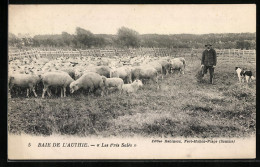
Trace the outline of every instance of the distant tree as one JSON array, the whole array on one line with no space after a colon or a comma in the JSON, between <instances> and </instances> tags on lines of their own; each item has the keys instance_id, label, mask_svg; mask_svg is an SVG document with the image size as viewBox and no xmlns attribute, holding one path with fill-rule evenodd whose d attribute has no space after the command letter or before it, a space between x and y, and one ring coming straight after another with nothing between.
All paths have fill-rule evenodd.
<instances>
[{"instance_id":1,"label":"distant tree","mask_svg":"<svg viewBox=\"0 0 260 167\"><path fill-rule=\"evenodd\" d=\"M243 49L244 47L243 42L241 41L237 41L236 44L236 48L239 49Z\"/></svg>"},{"instance_id":2,"label":"distant tree","mask_svg":"<svg viewBox=\"0 0 260 167\"><path fill-rule=\"evenodd\" d=\"M134 30L124 27L122 27L118 29L117 36L117 41L119 46L130 48L128 47L136 47L140 46L140 44L139 33Z\"/></svg>"},{"instance_id":3,"label":"distant tree","mask_svg":"<svg viewBox=\"0 0 260 167\"><path fill-rule=\"evenodd\" d=\"M32 39L22 35L15 35L9 32L9 37L8 42L10 46L20 47L61 47L82 48L90 48L94 47L99 48L130 47L137 47L141 46L143 47L176 48L204 48L205 42L212 42L214 48L219 49L229 49L233 48L248 49L256 49L256 33L236 33L214 34L204 34L200 35L188 34L173 34L169 35L155 34L144 34L140 35L135 31L131 29L125 27L121 27L116 34L94 34L89 31L77 26L75 35L64 32L60 34L44 35L35 35Z\"/></svg>"},{"instance_id":4,"label":"distant tree","mask_svg":"<svg viewBox=\"0 0 260 167\"><path fill-rule=\"evenodd\" d=\"M236 48L236 43L234 42L229 41L227 42L222 46L224 47L220 49L229 49Z\"/></svg>"},{"instance_id":5,"label":"distant tree","mask_svg":"<svg viewBox=\"0 0 260 167\"><path fill-rule=\"evenodd\" d=\"M8 44L11 46L21 48L22 46L22 40L18 38L15 34L11 33L8 33Z\"/></svg>"},{"instance_id":6,"label":"distant tree","mask_svg":"<svg viewBox=\"0 0 260 167\"><path fill-rule=\"evenodd\" d=\"M250 49L256 49L256 41L254 40L250 40Z\"/></svg>"},{"instance_id":7,"label":"distant tree","mask_svg":"<svg viewBox=\"0 0 260 167\"><path fill-rule=\"evenodd\" d=\"M37 39L33 38L32 41L32 46L35 47L40 47L40 41Z\"/></svg>"},{"instance_id":8,"label":"distant tree","mask_svg":"<svg viewBox=\"0 0 260 167\"><path fill-rule=\"evenodd\" d=\"M251 46L251 45L249 41L244 41L244 48L247 50L249 50Z\"/></svg>"},{"instance_id":9,"label":"distant tree","mask_svg":"<svg viewBox=\"0 0 260 167\"><path fill-rule=\"evenodd\" d=\"M65 46L71 46L73 38L74 37L70 34L66 32L62 32L62 33L61 37L62 35L62 40Z\"/></svg>"},{"instance_id":10,"label":"distant tree","mask_svg":"<svg viewBox=\"0 0 260 167\"><path fill-rule=\"evenodd\" d=\"M24 46L29 47L27 46L31 46L31 39L29 38L23 38L21 39L24 45Z\"/></svg>"},{"instance_id":11,"label":"distant tree","mask_svg":"<svg viewBox=\"0 0 260 167\"><path fill-rule=\"evenodd\" d=\"M246 50L250 49L251 43L248 41L243 41L245 40L241 41L237 41L236 44L236 48L239 49L248 49Z\"/></svg>"},{"instance_id":12,"label":"distant tree","mask_svg":"<svg viewBox=\"0 0 260 167\"><path fill-rule=\"evenodd\" d=\"M95 36L93 43L94 46L97 47L102 48L106 45L105 40L106 39L100 36L97 37Z\"/></svg>"},{"instance_id":13,"label":"distant tree","mask_svg":"<svg viewBox=\"0 0 260 167\"><path fill-rule=\"evenodd\" d=\"M76 41L79 41L76 43L82 45L77 47L82 47L82 46L90 48L90 47L94 45L94 38L95 38L94 34L89 31L79 27L77 27L76 30L76 35L75 37Z\"/></svg>"}]
</instances>

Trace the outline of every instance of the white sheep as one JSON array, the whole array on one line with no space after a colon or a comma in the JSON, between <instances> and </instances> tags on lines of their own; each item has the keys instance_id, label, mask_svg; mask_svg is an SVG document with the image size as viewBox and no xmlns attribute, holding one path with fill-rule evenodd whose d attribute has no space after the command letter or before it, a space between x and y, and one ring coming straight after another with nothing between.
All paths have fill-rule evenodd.
<instances>
[{"instance_id":1,"label":"white sheep","mask_svg":"<svg viewBox=\"0 0 260 167\"><path fill-rule=\"evenodd\" d=\"M180 73L184 74L185 66L186 66L186 62L184 58L180 57L181 58L175 58L170 61L171 65L171 70L170 68L171 72L172 74L174 70L179 70L180 72Z\"/></svg>"},{"instance_id":2,"label":"white sheep","mask_svg":"<svg viewBox=\"0 0 260 167\"><path fill-rule=\"evenodd\" d=\"M37 95L35 91L35 88L36 84L40 82L40 77L38 75L30 74L11 74L8 79L9 83L9 87L10 91L14 88L12 87L15 86L23 88L27 88L27 97L29 97L29 91L32 90L34 94L35 97L37 97Z\"/></svg>"},{"instance_id":3,"label":"white sheep","mask_svg":"<svg viewBox=\"0 0 260 167\"><path fill-rule=\"evenodd\" d=\"M49 89L49 86L53 86L56 87L61 86L61 97L66 97L66 88L70 83L74 81L70 76L68 73L61 71L52 71L54 72L49 72L45 73L42 75L41 76L44 87L43 90L42 97L43 99L47 90L48 95L51 96Z\"/></svg>"},{"instance_id":4,"label":"white sheep","mask_svg":"<svg viewBox=\"0 0 260 167\"><path fill-rule=\"evenodd\" d=\"M120 92L122 91L122 87L124 83L124 81L120 78L107 78L104 76L102 76L103 81L105 86L106 92L107 94L108 89L112 87L117 88Z\"/></svg>"},{"instance_id":5,"label":"white sheep","mask_svg":"<svg viewBox=\"0 0 260 167\"><path fill-rule=\"evenodd\" d=\"M136 92L139 88L140 87L144 86L143 85L142 81L137 79L137 81L136 79L133 83L129 84L125 84L122 86L122 90L125 92L130 93Z\"/></svg>"},{"instance_id":6,"label":"white sheep","mask_svg":"<svg viewBox=\"0 0 260 167\"><path fill-rule=\"evenodd\" d=\"M70 92L73 93L79 89L82 88L86 90L89 89L90 92L96 89L100 89L99 88L102 90L101 95L103 95L104 85L102 77L98 74L93 72L86 72L85 74L80 77L80 78L75 81L73 81L70 85Z\"/></svg>"}]
</instances>

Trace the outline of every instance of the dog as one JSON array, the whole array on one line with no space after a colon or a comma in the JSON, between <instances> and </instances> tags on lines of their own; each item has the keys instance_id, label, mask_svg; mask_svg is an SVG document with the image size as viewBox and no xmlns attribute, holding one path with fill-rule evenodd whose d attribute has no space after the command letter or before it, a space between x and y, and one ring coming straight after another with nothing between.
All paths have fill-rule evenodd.
<instances>
[{"instance_id":1,"label":"dog","mask_svg":"<svg viewBox=\"0 0 260 167\"><path fill-rule=\"evenodd\" d=\"M241 67L235 67L235 71L236 71L240 84L242 81L243 83L245 79L247 83L252 82L250 81L255 80L255 76L254 78L253 74L251 70L242 69Z\"/></svg>"}]
</instances>

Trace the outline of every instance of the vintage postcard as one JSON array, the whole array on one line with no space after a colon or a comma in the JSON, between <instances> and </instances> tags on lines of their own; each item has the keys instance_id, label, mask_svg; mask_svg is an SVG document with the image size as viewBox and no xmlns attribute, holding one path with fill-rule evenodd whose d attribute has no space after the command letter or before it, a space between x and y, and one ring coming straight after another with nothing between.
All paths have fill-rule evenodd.
<instances>
[{"instance_id":1,"label":"vintage postcard","mask_svg":"<svg viewBox=\"0 0 260 167\"><path fill-rule=\"evenodd\" d=\"M98 160L103 159L254 159L256 155L256 4L168 5L58 5L42 5L9 5L8 36L8 160L84 159Z\"/></svg>"}]
</instances>

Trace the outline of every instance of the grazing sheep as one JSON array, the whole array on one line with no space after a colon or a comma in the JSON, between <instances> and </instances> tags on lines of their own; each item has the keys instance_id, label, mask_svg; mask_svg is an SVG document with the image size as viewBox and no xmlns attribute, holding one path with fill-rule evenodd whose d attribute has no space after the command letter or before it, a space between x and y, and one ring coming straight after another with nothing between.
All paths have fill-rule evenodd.
<instances>
[{"instance_id":1,"label":"grazing sheep","mask_svg":"<svg viewBox=\"0 0 260 167\"><path fill-rule=\"evenodd\" d=\"M140 87L144 86L143 85L142 81L137 79L137 81L136 79L133 83L129 84L123 84L122 89L122 91L129 93L133 93L137 91L139 88Z\"/></svg>"},{"instance_id":2,"label":"grazing sheep","mask_svg":"<svg viewBox=\"0 0 260 167\"><path fill-rule=\"evenodd\" d=\"M180 57L175 59L178 59L183 62L184 68L185 69L186 64L186 60L182 57Z\"/></svg>"},{"instance_id":3,"label":"grazing sheep","mask_svg":"<svg viewBox=\"0 0 260 167\"><path fill-rule=\"evenodd\" d=\"M113 87L117 88L120 92L122 91L122 87L124 83L124 81L120 78L107 78L104 76L102 76L103 81L105 86L106 92L107 94L107 89Z\"/></svg>"},{"instance_id":4,"label":"grazing sheep","mask_svg":"<svg viewBox=\"0 0 260 167\"><path fill-rule=\"evenodd\" d=\"M63 71L69 74L71 78L75 79L75 71L73 67L64 67L58 70Z\"/></svg>"},{"instance_id":5,"label":"grazing sheep","mask_svg":"<svg viewBox=\"0 0 260 167\"><path fill-rule=\"evenodd\" d=\"M100 60L100 64L104 66L108 66L110 64L111 60L108 58L102 58L102 60Z\"/></svg>"},{"instance_id":6,"label":"grazing sheep","mask_svg":"<svg viewBox=\"0 0 260 167\"><path fill-rule=\"evenodd\" d=\"M79 89L81 88L86 89L84 90L90 89L90 91L93 91L94 89L98 89L100 88L102 90L101 95L103 95L104 87L103 79L102 78L99 74L92 72L88 72L83 75L77 80L71 83L70 84L70 92L73 93Z\"/></svg>"},{"instance_id":7,"label":"grazing sheep","mask_svg":"<svg viewBox=\"0 0 260 167\"><path fill-rule=\"evenodd\" d=\"M91 71L92 68L97 67L96 65L85 63L82 64L76 67L75 68L74 72L75 76L75 80L79 79L85 72L87 72Z\"/></svg>"},{"instance_id":8,"label":"grazing sheep","mask_svg":"<svg viewBox=\"0 0 260 167\"><path fill-rule=\"evenodd\" d=\"M61 90L61 97L66 97L66 88L70 83L74 81L69 75L68 73L61 71L51 71L53 72L49 72L45 73L42 75L41 76L44 87L43 90L42 97L43 99L47 90L48 95L51 96L49 89L49 86L59 87L58 86L62 87Z\"/></svg>"},{"instance_id":9,"label":"grazing sheep","mask_svg":"<svg viewBox=\"0 0 260 167\"><path fill-rule=\"evenodd\" d=\"M158 84L158 73L156 69L150 66L146 66L140 67L142 66L138 66L132 69L132 78L133 80L138 79L143 80L141 81L147 80L151 80Z\"/></svg>"},{"instance_id":10,"label":"grazing sheep","mask_svg":"<svg viewBox=\"0 0 260 167\"><path fill-rule=\"evenodd\" d=\"M75 80L79 79L83 74L83 69L81 68L76 68L75 71L74 75L75 73Z\"/></svg>"},{"instance_id":11,"label":"grazing sheep","mask_svg":"<svg viewBox=\"0 0 260 167\"><path fill-rule=\"evenodd\" d=\"M110 78L119 78L123 79L124 83L132 83L131 68L127 66L122 66L124 67L114 68L116 69L111 69L110 74Z\"/></svg>"},{"instance_id":12,"label":"grazing sheep","mask_svg":"<svg viewBox=\"0 0 260 167\"><path fill-rule=\"evenodd\" d=\"M122 63L117 60L111 60L109 65L107 66L114 67L121 67L124 65Z\"/></svg>"},{"instance_id":13,"label":"grazing sheep","mask_svg":"<svg viewBox=\"0 0 260 167\"><path fill-rule=\"evenodd\" d=\"M166 60L159 60L159 62L157 63L161 64L162 67L162 71L164 75L166 75L170 72L171 64L171 63Z\"/></svg>"},{"instance_id":14,"label":"grazing sheep","mask_svg":"<svg viewBox=\"0 0 260 167\"><path fill-rule=\"evenodd\" d=\"M161 74L161 78L163 79L163 69L161 64L155 61L151 62L148 62L150 63L146 64L155 68L157 70L158 74Z\"/></svg>"},{"instance_id":15,"label":"grazing sheep","mask_svg":"<svg viewBox=\"0 0 260 167\"><path fill-rule=\"evenodd\" d=\"M35 88L36 84L40 82L40 77L38 75L30 74L11 74L9 77L8 82L9 80L9 85L10 93L15 85L16 86L22 88L27 88L27 97L29 97L29 90L32 90L33 92L35 97L37 97L37 95L35 91Z\"/></svg>"},{"instance_id":16,"label":"grazing sheep","mask_svg":"<svg viewBox=\"0 0 260 167\"><path fill-rule=\"evenodd\" d=\"M173 58L175 59L171 60L171 72L173 72L175 70L179 70L180 72L180 73L184 74L185 65L186 63L184 58Z\"/></svg>"},{"instance_id":17,"label":"grazing sheep","mask_svg":"<svg viewBox=\"0 0 260 167\"><path fill-rule=\"evenodd\" d=\"M110 72L111 68L107 66L89 66L91 67L87 67L86 70L86 71L93 72L98 73L96 74L102 75L108 78L110 77Z\"/></svg>"},{"instance_id":18,"label":"grazing sheep","mask_svg":"<svg viewBox=\"0 0 260 167\"><path fill-rule=\"evenodd\" d=\"M75 69L75 77L76 81L78 79L84 74L88 72L93 72L98 74L102 76L102 75L108 78L110 77L110 69L111 71L110 67L106 66L96 66L92 64L88 65L85 69L84 67L79 67Z\"/></svg>"}]
</instances>

